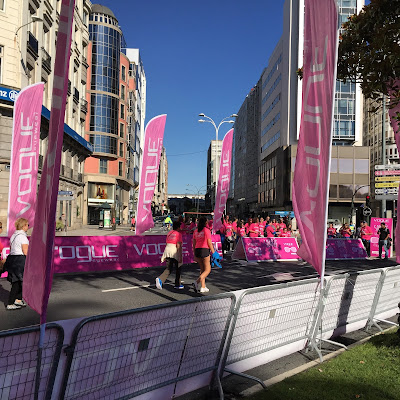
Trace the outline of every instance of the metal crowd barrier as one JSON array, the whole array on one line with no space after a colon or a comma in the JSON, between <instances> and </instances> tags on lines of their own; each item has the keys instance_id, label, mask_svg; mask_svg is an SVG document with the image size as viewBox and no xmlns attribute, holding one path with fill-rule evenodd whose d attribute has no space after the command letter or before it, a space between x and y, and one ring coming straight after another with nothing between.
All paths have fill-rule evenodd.
<instances>
[{"instance_id":1,"label":"metal crowd barrier","mask_svg":"<svg viewBox=\"0 0 400 400\"><path fill-rule=\"evenodd\" d=\"M291 350L289 354L304 348L313 320L319 297L319 282L317 278L308 280L275 285L246 290L238 300L222 363L221 373L226 372L243 376L257 381L263 385L259 379L243 374L242 371L250 369L247 361L251 358L271 351L280 347L298 342L296 350ZM265 359L259 359L258 365L265 363ZM281 352L274 357L279 358L283 356ZM270 357L268 361L273 361Z\"/></svg>"},{"instance_id":2,"label":"metal crowd barrier","mask_svg":"<svg viewBox=\"0 0 400 400\"><path fill-rule=\"evenodd\" d=\"M373 307L371 309L367 326L369 330L373 324L382 331L382 329L377 322L384 322L395 325L399 325L398 324L376 317L389 313L389 315L398 308L398 304L400 304L400 266L384 268L383 271L382 283L376 293Z\"/></svg>"},{"instance_id":3,"label":"metal crowd barrier","mask_svg":"<svg viewBox=\"0 0 400 400\"><path fill-rule=\"evenodd\" d=\"M29 400L33 398L35 387L35 380L39 334L39 327L29 327L8 331L4 331L0 332L0 399L9 400ZM63 342L64 332L62 328L58 325L53 323L49 323L46 328L45 338L40 373L39 399L51 399L54 381L56 374Z\"/></svg>"},{"instance_id":4,"label":"metal crowd barrier","mask_svg":"<svg viewBox=\"0 0 400 400\"><path fill-rule=\"evenodd\" d=\"M65 399L91 399L95 398L120 399L128 399L170 385L174 385L173 392L174 396L178 382L199 375L209 373L209 383L215 380L222 399L223 393L217 371L235 303L235 295L227 293L219 295L97 316L85 319L75 328L71 344L66 350L68 358L60 398Z\"/></svg>"}]
</instances>

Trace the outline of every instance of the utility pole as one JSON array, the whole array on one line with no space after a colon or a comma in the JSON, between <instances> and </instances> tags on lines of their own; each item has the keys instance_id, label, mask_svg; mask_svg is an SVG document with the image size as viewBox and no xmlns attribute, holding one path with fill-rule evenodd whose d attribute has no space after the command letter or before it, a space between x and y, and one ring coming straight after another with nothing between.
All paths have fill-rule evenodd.
<instances>
[{"instance_id":1,"label":"utility pole","mask_svg":"<svg viewBox=\"0 0 400 400\"><path fill-rule=\"evenodd\" d=\"M382 112L382 164L386 166L386 96L384 93L383 97ZM382 218L386 218L386 206L387 208L386 201L386 200L383 196L382 203L382 207L381 216Z\"/></svg>"}]
</instances>

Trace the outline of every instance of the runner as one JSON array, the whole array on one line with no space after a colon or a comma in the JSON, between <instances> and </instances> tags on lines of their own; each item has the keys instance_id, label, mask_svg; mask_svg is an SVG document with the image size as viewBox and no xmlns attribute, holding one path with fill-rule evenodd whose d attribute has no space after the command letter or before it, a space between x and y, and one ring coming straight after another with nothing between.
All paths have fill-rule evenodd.
<instances>
[{"instance_id":1,"label":"runner","mask_svg":"<svg viewBox=\"0 0 400 400\"><path fill-rule=\"evenodd\" d=\"M368 225L366 221L362 221L361 224L360 234L361 236L362 241L367 252L368 257L370 257L370 243L373 233L372 228L369 226Z\"/></svg>"},{"instance_id":2,"label":"runner","mask_svg":"<svg viewBox=\"0 0 400 400\"><path fill-rule=\"evenodd\" d=\"M172 220L168 214L167 216L163 222L164 227L168 229L169 231L172 225Z\"/></svg>"},{"instance_id":3,"label":"runner","mask_svg":"<svg viewBox=\"0 0 400 400\"><path fill-rule=\"evenodd\" d=\"M194 232L193 237L193 252L196 261L200 267L200 276L193 284L194 289L196 292L205 293L210 291L206 286L205 281L206 277L210 274L211 270L210 257L210 251L214 255L215 251L211 239L211 232L206 226L207 221L205 217L201 217L197 228Z\"/></svg>"},{"instance_id":4,"label":"runner","mask_svg":"<svg viewBox=\"0 0 400 400\"><path fill-rule=\"evenodd\" d=\"M161 262L167 261L167 267L161 275L155 279L156 283L156 287L161 290L166 280L173 270L175 268L175 289L184 289L184 287L181 283L180 278L181 274L182 258L182 234L178 230L179 226L179 222L175 221L173 224L173 229L168 232L166 239L166 246L163 254L161 260Z\"/></svg>"},{"instance_id":5,"label":"runner","mask_svg":"<svg viewBox=\"0 0 400 400\"><path fill-rule=\"evenodd\" d=\"M134 231L135 225L135 215L133 215L131 219L131 229L129 230Z\"/></svg>"}]
</instances>

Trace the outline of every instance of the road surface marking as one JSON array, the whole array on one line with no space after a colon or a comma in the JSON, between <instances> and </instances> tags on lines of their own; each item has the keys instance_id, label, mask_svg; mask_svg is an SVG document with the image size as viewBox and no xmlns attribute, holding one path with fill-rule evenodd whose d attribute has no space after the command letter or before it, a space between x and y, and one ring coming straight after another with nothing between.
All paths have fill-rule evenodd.
<instances>
[{"instance_id":1,"label":"road surface marking","mask_svg":"<svg viewBox=\"0 0 400 400\"><path fill-rule=\"evenodd\" d=\"M106 290L102 290L103 293L106 292L120 291L127 290L135 289L140 288L149 287L153 285L147 284L147 285L137 286L132 286L123 288L111 289Z\"/></svg>"}]
</instances>

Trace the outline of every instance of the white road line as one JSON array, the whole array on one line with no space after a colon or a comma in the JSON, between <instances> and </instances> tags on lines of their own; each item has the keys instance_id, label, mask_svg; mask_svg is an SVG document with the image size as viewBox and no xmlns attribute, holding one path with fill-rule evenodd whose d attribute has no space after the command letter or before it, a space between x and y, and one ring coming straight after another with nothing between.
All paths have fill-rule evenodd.
<instances>
[{"instance_id":1,"label":"white road line","mask_svg":"<svg viewBox=\"0 0 400 400\"><path fill-rule=\"evenodd\" d=\"M140 288L149 287L153 285L147 284L149 285L136 286L132 286L123 288L111 289L106 290L102 290L103 293L106 292L120 291L127 290L135 289Z\"/></svg>"}]
</instances>

